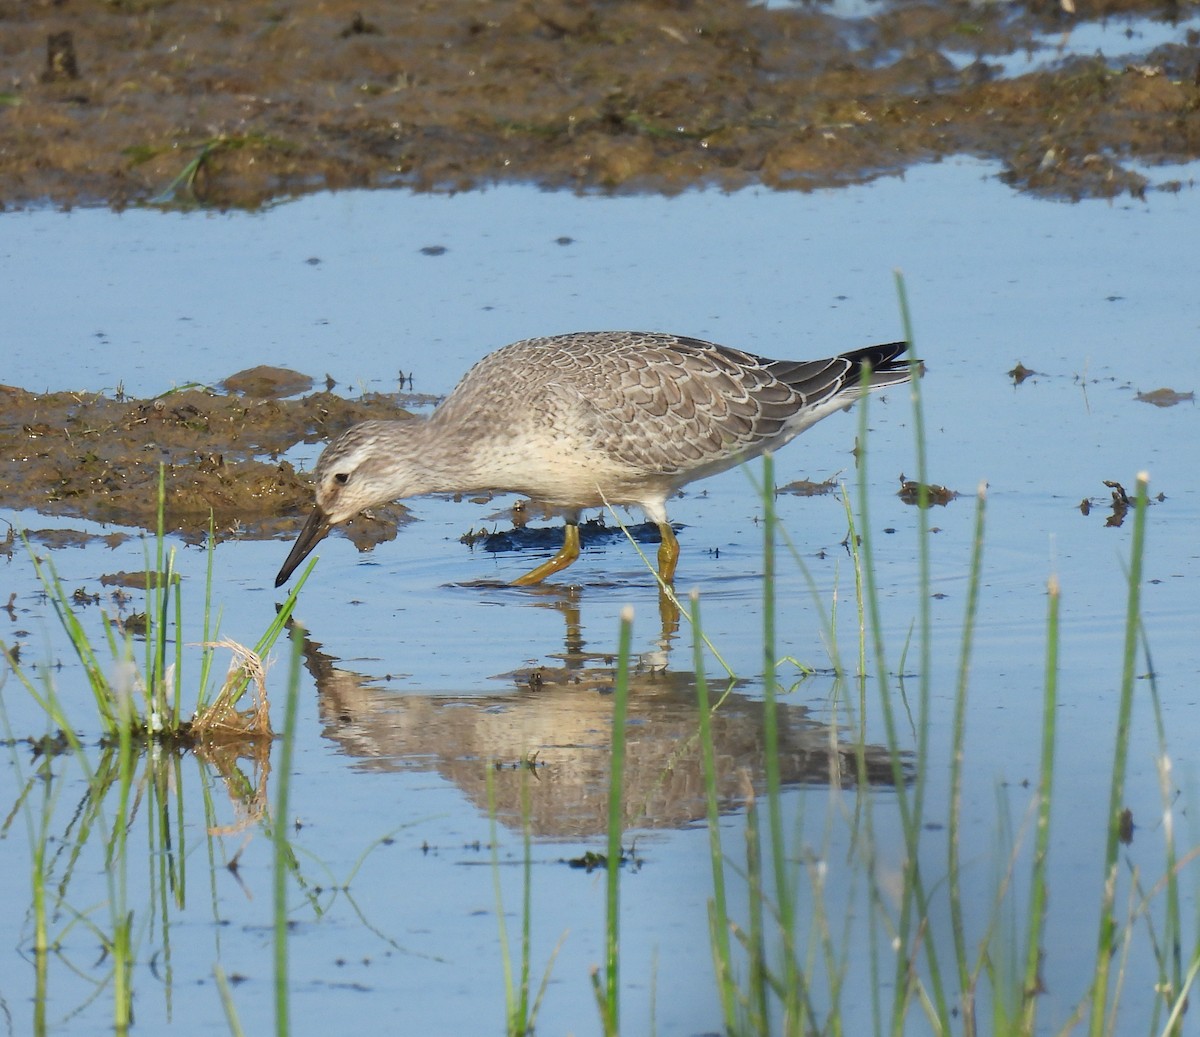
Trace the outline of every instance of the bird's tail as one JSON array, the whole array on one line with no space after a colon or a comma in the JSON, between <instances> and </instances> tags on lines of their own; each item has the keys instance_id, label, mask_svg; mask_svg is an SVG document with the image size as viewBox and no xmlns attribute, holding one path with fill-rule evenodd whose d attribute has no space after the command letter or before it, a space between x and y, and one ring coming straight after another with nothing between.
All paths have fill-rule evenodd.
<instances>
[{"instance_id":1,"label":"bird's tail","mask_svg":"<svg viewBox=\"0 0 1200 1037\"><path fill-rule=\"evenodd\" d=\"M841 354L838 359L848 362L849 368L844 375L847 388L861 382L863 366L869 365L870 371L868 388L872 390L910 381L913 365L906 355L910 344L905 341L898 341L864 348ZM924 367L922 361L916 361L918 375L923 375Z\"/></svg>"},{"instance_id":2,"label":"bird's tail","mask_svg":"<svg viewBox=\"0 0 1200 1037\"><path fill-rule=\"evenodd\" d=\"M911 375L910 362L905 358L909 343L900 341L863 348L818 361L771 361L768 366L772 374L804 397L813 408L838 397L845 403L859 397L863 368L869 365L868 391L907 382Z\"/></svg>"}]
</instances>

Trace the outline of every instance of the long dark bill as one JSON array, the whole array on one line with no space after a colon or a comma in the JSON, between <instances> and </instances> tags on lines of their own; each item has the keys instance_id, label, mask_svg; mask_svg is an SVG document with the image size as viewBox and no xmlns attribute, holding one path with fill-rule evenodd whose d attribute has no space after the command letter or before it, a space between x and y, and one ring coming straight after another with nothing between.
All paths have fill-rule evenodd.
<instances>
[{"instance_id":1,"label":"long dark bill","mask_svg":"<svg viewBox=\"0 0 1200 1037\"><path fill-rule=\"evenodd\" d=\"M315 509L304 526L279 572L275 580L275 587L279 587L288 580L294 571L315 547L328 533L331 527L321 509Z\"/></svg>"}]
</instances>

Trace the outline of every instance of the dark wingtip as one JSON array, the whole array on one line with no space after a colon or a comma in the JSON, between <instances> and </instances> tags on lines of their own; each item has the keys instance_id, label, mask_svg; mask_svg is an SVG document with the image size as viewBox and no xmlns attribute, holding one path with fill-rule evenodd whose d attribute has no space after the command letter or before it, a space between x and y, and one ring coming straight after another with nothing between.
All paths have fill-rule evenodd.
<instances>
[{"instance_id":1,"label":"dark wingtip","mask_svg":"<svg viewBox=\"0 0 1200 1037\"><path fill-rule=\"evenodd\" d=\"M845 354L848 358L858 362L869 362L874 370L878 370L882 368L899 366L908 363L907 354L910 344L906 341L900 340L868 347Z\"/></svg>"},{"instance_id":2,"label":"dark wingtip","mask_svg":"<svg viewBox=\"0 0 1200 1037\"><path fill-rule=\"evenodd\" d=\"M869 365L872 378L872 387L880 387L905 381L911 376L913 363L919 376L923 375L925 370L923 361L910 359L908 355L911 343L902 340L863 348L842 354L842 358L852 363L850 381L860 376L862 365Z\"/></svg>"}]
</instances>

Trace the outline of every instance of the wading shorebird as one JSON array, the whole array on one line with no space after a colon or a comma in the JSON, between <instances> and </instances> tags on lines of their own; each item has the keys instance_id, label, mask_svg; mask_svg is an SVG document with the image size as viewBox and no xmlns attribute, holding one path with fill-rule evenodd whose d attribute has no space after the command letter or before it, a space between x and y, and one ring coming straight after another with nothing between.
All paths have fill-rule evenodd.
<instances>
[{"instance_id":1,"label":"wading shorebird","mask_svg":"<svg viewBox=\"0 0 1200 1037\"><path fill-rule=\"evenodd\" d=\"M814 423L861 397L864 368L869 391L907 382L911 376L905 341L878 345L815 361L774 360L693 338L660 333L587 332L524 340L499 349L478 362L427 419L371 420L353 426L324 451L315 468L315 506L275 580L280 587L331 528L372 507L401 498L437 493L515 492L566 512L565 541L558 554L512 582L515 586L535 584L573 564L580 552L578 521L582 509L610 505L638 505L660 529L659 575L671 583L680 550L664 502L684 485L783 446Z\"/></svg>"}]
</instances>

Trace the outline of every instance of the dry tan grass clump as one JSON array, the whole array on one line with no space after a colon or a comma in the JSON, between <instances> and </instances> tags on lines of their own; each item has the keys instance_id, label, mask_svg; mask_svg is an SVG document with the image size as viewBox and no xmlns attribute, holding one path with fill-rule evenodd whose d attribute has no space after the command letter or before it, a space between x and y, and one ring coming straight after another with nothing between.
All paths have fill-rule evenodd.
<instances>
[{"instance_id":1,"label":"dry tan grass clump","mask_svg":"<svg viewBox=\"0 0 1200 1037\"><path fill-rule=\"evenodd\" d=\"M197 712L191 723L191 733L199 742L253 739L271 739L274 735L270 725L266 680L266 663L251 649L230 639L206 643L200 647L229 649L233 656L223 686L212 702ZM253 696L253 705L247 709L239 709L237 704L247 680Z\"/></svg>"}]
</instances>

